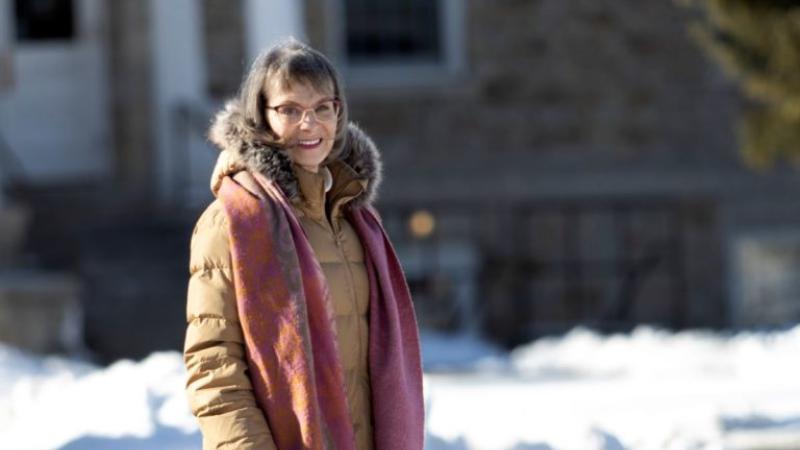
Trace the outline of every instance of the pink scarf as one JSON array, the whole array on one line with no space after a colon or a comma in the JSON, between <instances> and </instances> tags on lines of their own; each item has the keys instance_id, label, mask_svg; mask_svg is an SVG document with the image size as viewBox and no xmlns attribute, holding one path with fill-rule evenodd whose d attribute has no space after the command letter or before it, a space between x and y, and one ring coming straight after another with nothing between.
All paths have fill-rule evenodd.
<instances>
[{"instance_id":1,"label":"pink scarf","mask_svg":"<svg viewBox=\"0 0 800 450\"><path fill-rule=\"evenodd\" d=\"M278 449L355 449L353 431L344 388L344 382L333 324L333 313L324 275L304 232L286 198L277 186L258 173L253 173L264 193L258 199L227 177L218 193L228 217L234 281L239 317L245 340L250 375L257 403L264 413ZM375 212L368 208L351 208L348 216L364 247L370 294L369 363L373 413L373 439L376 450L422 450L424 435L424 418L419 337L412 303L404 275L393 248Z\"/></svg>"}]
</instances>

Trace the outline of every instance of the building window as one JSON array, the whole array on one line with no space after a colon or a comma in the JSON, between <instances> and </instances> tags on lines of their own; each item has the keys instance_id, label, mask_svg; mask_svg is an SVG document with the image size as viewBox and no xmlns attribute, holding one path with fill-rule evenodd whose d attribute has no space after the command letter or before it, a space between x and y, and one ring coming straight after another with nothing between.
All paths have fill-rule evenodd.
<instances>
[{"instance_id":1,"label":"building window","mask_svg":"<svg viewBox=\"0 0 800 450\"><path fill-rule=\"evenodd\" d=\"M73 0L15 0L15 20L17 40L21 42L28 41L68 40L74 37L75 32Z\"/></svg>"},{"instance_id":2,"label":"building window","mask_svg":"<svg viewBox=\"0 0 800 450\"><path fill-rule=\"evenodd\" d=\"M338 44L337 55L351 86L391 85L442 80L444 75L453 74L459 71L463 64L463 0L339 0L335 2L340 10L338 15L343 25L330 27L340 30L341 35L333 37Z\"/></svg>"},{"instance_id":3,"label":"building window","mask_svg":"<svg viewBox=\"0 0 800 450\"><path fill-rule=\"evenodd\" d=\"M352 64L361 64L379 61L406 61L436 63L441 59L440 16L441 10L439 2L427 0L400 0L386 1L346 0L345 7L347 30L346 48L348 61Z\"/></svg>"}]
</instances>

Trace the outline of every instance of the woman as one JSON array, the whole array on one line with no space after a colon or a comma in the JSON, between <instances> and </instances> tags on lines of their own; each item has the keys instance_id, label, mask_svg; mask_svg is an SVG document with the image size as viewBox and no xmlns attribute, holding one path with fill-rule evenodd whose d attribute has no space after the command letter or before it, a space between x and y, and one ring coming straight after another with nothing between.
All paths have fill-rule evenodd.
<instances>
[{"instance_id":1,"label":"woman","mask_svg":"<svg viewBox=\"0 0 800 450\"><path fill-rule=\"evenodd\" d=\"M188 372L187 395L204 437L204 449L293 449L306 448L367 449L422 449L423 415L419 339L407 285L395 255L371 203L380 179L380 159L373 142L347 119L347 106L336 71L322 54L292 39L262 53L254 62L237 97L216 116L208 137L222 150L211 184L217 198L198 219L192 239L184 358Z\"/></svg>"}]
</instances>

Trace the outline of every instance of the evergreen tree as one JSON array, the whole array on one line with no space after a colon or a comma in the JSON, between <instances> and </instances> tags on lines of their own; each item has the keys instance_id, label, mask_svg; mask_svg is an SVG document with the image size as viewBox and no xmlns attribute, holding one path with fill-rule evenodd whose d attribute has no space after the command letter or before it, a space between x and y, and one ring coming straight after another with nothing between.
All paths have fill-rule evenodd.
<instances>
[{"instance_id":1,"label":"evergreen tree","mask_svg":"<svg viewBox=\"0 0 800 450\"><path fill-rule=\"evenodd\" d=\"M740 130L742 151L745 161L755 168L766 168L780 158L800 164L800 0L677 0L685 6L695 8L698 13L690 25L691 33L708 53L721 64L725 72L737 79L749 101L744 113Z\"/></svg>"}]
</instances>

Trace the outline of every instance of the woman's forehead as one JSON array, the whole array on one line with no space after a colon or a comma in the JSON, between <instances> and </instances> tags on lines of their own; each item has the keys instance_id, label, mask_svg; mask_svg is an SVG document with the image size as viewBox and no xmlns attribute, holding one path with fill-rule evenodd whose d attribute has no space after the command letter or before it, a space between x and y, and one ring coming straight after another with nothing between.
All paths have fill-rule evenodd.
<instances>
[{"instance_id":1,"label":"woman's forehead","mask_svg":"<svg viewBox=\"0 0 800 450\"><path fill-rule=\"evenodd\" d=\"M284 101L305 102L311 102L334 96L334 91L332 83L328 82L318 85L306 80L301 80L287 81L278 79L274 79L270 82L266 83L265 90L267 98L272 102Z\"/></svg>"}]
</instances>

